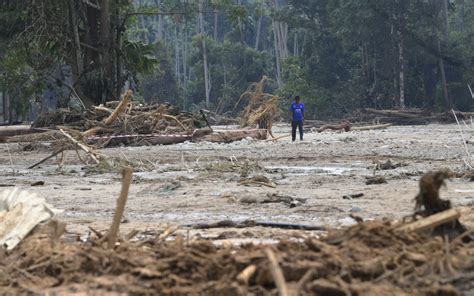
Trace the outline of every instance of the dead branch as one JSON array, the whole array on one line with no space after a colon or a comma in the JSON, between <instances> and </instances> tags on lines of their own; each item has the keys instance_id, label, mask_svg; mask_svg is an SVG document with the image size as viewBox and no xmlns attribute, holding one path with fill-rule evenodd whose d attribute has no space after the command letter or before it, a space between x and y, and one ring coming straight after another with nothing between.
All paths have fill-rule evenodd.
<instances>
[{"instance_id":1,"label":"dead branch","mask_svg":"<svg viewBox=\"0 0 474 296\"><path fill-rule=\"evenodd\" d=\"M55 151L50 155L46 157L34 164L29 167L28 168L28 169L32 169L48 160L49 159L65 151L65 148L61 148Z\"/></svg>"},{"instance_id":2,"label":"dead branch","mask_svg":"<svg viewBox=\"0 0 474 296\"><path fill-rule=\"evenodd\" d=\"M127 90L122 97L122 99L118 105L109 117L104 120L104 124L106 125L110 125L115 122L115 121L121 113L123 113L130 102L132 98L132 90Z\"/></svg>"},{"instance_id":3,"label":"dead branch","mask_svg":"<svg viewBox=\"0 0 474 296\"><path fill-rule=\"evenodd\" d=\"M70 141L75 145L80 148L84 151L97 163L95 164L99 164L100 162L95 154L92 150L91 148L90 148L86 145L81 143L65 132L61 129L58 130Z\"/></svg>"},{"instance_id":4,"label":"dead branch","mask_svg":"<svg viewBox=\"0 0 474 296\"><path fill-rule=\"evenodd\" d=\"M398 227L398 230L410 232L421 232L430 229L432 229L440 225L459 219L460 215L459 211L455 209L451 209L444 211L427 217L411 223L402 225L403 226Z\"/></svg>"},{"instance_id":5,"label":"dead branch","mask_svg":"<svg viewBox=\"0 0 474 296\"><path fill-rule=\"evenodd\" d=\"M170 119L171 119L178 123L179 126L184 130L186 130L186 127L175 117L171 115L165 114L161 114L159 115L165 118Z\"/></svg>"},{"instance_id":6,"label":"dead branch","mask_svg":"<svg viewBox=\"0 0 474 296\"><path fill-rule=\"evenodd\" d=\"M107 235L107 241L109 249L114 247L116 242L120 223L125 209L125 205L127 201L129 189L131 184L132 179L133 169L129 167L125 167L122 172L122 186L119 198L117 200L117 205L113 220L113 222Z\"/></svg>"},{"instance_id":7,"label":"dead branch","mask_svg":"<svg viewBox=\"0 0 474 296\"><path fill-rule=\"evenodd\" d=\"M112 114L113 112L114 111L106 107L102 106L95 106L93 107L95 111L103 112L105 113Z\"/></svg>"}]
</instances>

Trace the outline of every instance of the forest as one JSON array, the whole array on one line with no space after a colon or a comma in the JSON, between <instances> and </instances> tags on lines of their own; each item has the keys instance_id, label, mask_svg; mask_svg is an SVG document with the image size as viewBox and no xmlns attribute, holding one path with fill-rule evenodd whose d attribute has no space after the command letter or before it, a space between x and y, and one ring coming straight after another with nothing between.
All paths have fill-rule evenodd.
<instances>
[{"instance_id":1,"label":"forest","mask_svg":"<svg viewBox=\"0 0 474 296\"><path fill-rule=\"evenodd\" d=\"M2 0L0 6L0 94L3 123L31 119L40 112L54 108L90 106L118 99L126 88L134 91L134 99L143 102L169 102L189 111L205 108L219 114L234 114L240 111L236 104L244 91L263 76L269 77L266 91L278 95L283 108L296 94L301 96L311 118L340 117L358 108L419 108L440 112L454 109L466 111L472 110L474 74L474 1L469 0L134 0Z\"/></svg>"}]
</instances>

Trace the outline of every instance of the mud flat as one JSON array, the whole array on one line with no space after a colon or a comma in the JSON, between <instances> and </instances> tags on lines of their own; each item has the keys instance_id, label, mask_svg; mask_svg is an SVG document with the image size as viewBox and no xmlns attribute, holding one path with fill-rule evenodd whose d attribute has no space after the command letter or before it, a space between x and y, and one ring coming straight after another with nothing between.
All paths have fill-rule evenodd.
<instances>
[{"instance_id":1,"label":"mud flat","mask_svg":"<svg viewBox=\"0 0 474 296\"><path fill-rule=\"evenodd\" d=\"M99 151L117 165L126 164L134 166L135 172L122 230L156 231L171 226L198 223L209 223L225 220L240 221L249 220L337 227L356 223L348 216L355 214L364 219L388 218L399 219L412 213L419 175L428 170L446 167L456 172L465 171L462 159L465 153L456 125L428 125L424 126L395 126L382 130L319 133L308 131L303 142L291 143L286 137L275 142L244 140L228 144L198 143L182 143L176 145L108 148ZM61 168L53 158L36 169L28 170L28 166L49 154L49 150L39 145L32 151L25 151L22 144L0 144L1 174L1 186L17 186L36 192L57 208L65 211L58 217L68 223L68 231L84 236L88 233L88 226L104 230L111 221L120 186L120 177L116 167L85 168L72 150L67 153ZM460 206L468 212L463 216L469 224L469 210L474 201L474 184L467 178L453 178L442 191L441 196L450 198L455 206ZM296 231L254 227L247 229L234 229L227 239L259 238L266 239L293 236ZM275 188L256 185L239 185L239 181L256 175L264 176L276 184ZM191 235L218 237L219 233L230 229L191 230ZM268 202L271 196L304 200L293 205L282 201ZM367 177L382 176L387 183L366 185ZM374 168L390 159L396 168L383 170ZM288 126L280 125L275 128L275 137L289 132ZM30 187L36 181L43 181L45 185ZM317 235L311 231L307 235Z\"/></svg>"}]
</instances>

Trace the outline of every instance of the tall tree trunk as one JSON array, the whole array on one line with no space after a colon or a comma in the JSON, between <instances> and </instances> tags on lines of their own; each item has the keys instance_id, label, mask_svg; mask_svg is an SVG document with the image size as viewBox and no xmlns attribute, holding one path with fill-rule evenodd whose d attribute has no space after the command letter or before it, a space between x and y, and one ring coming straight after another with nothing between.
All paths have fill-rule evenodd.
<instances>
[{"instance_id":1,"label":"tall tree trunk","mask_svg":"<svg viewBox=\"0 0 474 296\"><path fill-rule=\"evenodd\" d=\"M100 30L100 35L102 46L106 49L110 47L109 45L110 41L110 23L109 4L109 0L100 0L100 19L101 23Z\"/></svg>"},{"instance_id":2,"label":"tall tree trunk","mask_svg":"<svg viewBox=\"0 0 474 296\"><path fill-rule=\"evenodd\" d=\"M6 91L3 91L2 99L3 115L3 121L6 122L8 117L8 96Z\"/></svg>"},{"instance_id":3,"label":"tall tree trunk","mask_svg":"<svg viewBox=\"0 0 474 296\"><path fill-rule=\"evenodd\" d=\"M437 20L440 18L435 17L433 18L432 29L432 33L433 37L438 58L437 57L439 72L441 77L443 94L444 101L446 110L449 110L452 106L452 104L448 93L447 82L444 63L442 56L441 44L439 36L438 29ZM435 1L434 5L438 4ZM443 36L446 37L448 36Z\"/></svg>"},{"instance_id":4,"label":"tall tree trunk","mask_svg":"<svg viewBox=\"0 0 474 296\"><path fill-rule=\"evenodd\" d=\"M257 27L256 37L255 46L255 50L258 50L260 38L261 27L263 16L264 15L260 15L258 20Z\"/></svg>"},{"instance_id":5,"label":"tall tree trunk","mask_svg":"<svg viewBox=\"0 0 474 296\"><path fill-rule=\"evenodd\" d=\"M178 26L176 23L175 28L175 51L175 75L179 82L181 81L180 78L180 72L179 74L180 68L180 59L179 40L179 33Z\"/></svg>"},{"instance_id":6,"label":"tall tree trunk","mask_svg":"<svg viewBox=\"0 0 474 296\"><path fill-rule=\"evenodd\" d=\"M243 23L241 18L239 15L238 20L238 25L240 33L241 44L243 44L244 46L245 42L243 28ZM242 0L238 0L238 5L241 6L242 4Z\"/></svg>"},{"instance_id":7,"label":"tall tree trunk","mask_svg":"<svg viewBox=\"0 0 474 296\"><path fill-rule=\"evenodd\" d=\"M214 41L218 42L218 14L219 10L218 9L214 9Z\"/></svg>"},{"instance_id":8,"label":"tall tree trunk","mask_svg":"<svg viewBox=\"0 0 474 296\"><path fill-rule=\"evenodd\" d=\"M204 9L204 5L203 4L204 0L199 0L199 25L202 41L201 40L202 45L202 49L204 68L205 91L206 101L206 108L210 109L210 74L208 68L207 54L206 45L206 36L204 28L204 15L203 11Z\"/></svg>"},{"instance_id":9,"label":"tall tree trunk","mask_svg":"<svg viewBox=\"0 0 474 296\"><path fill-rule=\"evenodd\" d=\"M449 28L448 9L448 1L450 0L442 0L442 7L443 25L443 41L446 45L448 42Z\"/></svg>"},{"instance_id":10,"label":"tall tree trunk","mask_svg":"<svg viewBox=\"0 0 474 296\"><path fill-rule=\"evenodd\" d=\"M278 21L279 30L278 31L280 35L280 44L282 56L282 59L284 59L288 57L289 56L288 45L288 24L283 22Z\"/></svg>"},{"instance_id":11,"label":"tall tree trunk","mask_svg":"<svg viewBox=\"0 0 474 296\"><path fill-rule=\"evenodd\" d=\"M405 79L404 62L405 64L404 58L403 37L402 30L402 26L400 23L400 27L398 31L398 38L399 60L399 100L400 108L404 109L405 107ZM402 22L402 20L399 21Z\"/></svg>"},{"instance_id":12,"label":"tall tree trunk","mask_svg":"<svg viewBox=\"0 0 474 296\"><path fill-rule=\"evenodd\" d=\"M105 91L103 95L102 100L104 102L110 99L114 99L118 98L118 94L115 93L115 89L113 87L113 82L110 86L111 78L114 74L112 72L113 67L112 52L110 29L110 17L109 0L100 0L100 46L102 66L102 75L101 79L104 85Z\"/></svg>"},{"instance_id":13,"label":"tall tree trunk","mask_svg":"<svg viewBox=\"0 0 474 296\"><path fill-rule=\"evenodd\" d=\"M297 57L297 35L296 31L294 35L293 46L293 56Z\"/></svg>"},{"instance_id":14,"label":"tall tree trunk","mask_svg":"<svg viewBox=\"0 0 474 296\"><path fill-rule=\"evenodd\" d=\"M443 95L445 103L446 109L447 110L448 110L452 107L452 103L450 100L448 93L447 82L445 70L444 63L443 59L441 55L441 48L440 41L437 35L436 36L437 45L438 57L438 64L441 76L442 82Z\"/></svg>"},{"instance_id":15,"label":"tall tree trunk","mask_svg":"<svg viewBox=\"0 0 474 296\"><path fill-rule=\"evenodd\" d=\"M85 106L92 106L93 102L88 97L84 95L82 87L81 82L79 81L83 71L84 59L82 52L80 39L78 29L78 21L77 12L74 5L74 0L68 0L69 16L69 24L71 28L71 38L73 41L73 45L74 49L73 54L73 61L71 64L73 84L72 86L79 97L79 99L83 102Z\"/></svg>"},{"instance_id":16,"label":"tall tree trunk","mask_svg":"<svg viewBox=\"0 0 474 296\"><path fill-rule=\"evenodd\" d=\"M157 22L157 38L163 40L164 40L164 31L163 16L162 14L158 14L155 19ZM155 0L155 4L159 9L161 12L161 6L162 0Z\"/></svg>"},{"instance_id":17,"label":"tall tree trunk","mask_svg":"<svg viewBox=\"0 0 474 296\"><path fill-rule=\"evenodd\" d=\"M116 31L116 36L115 41L116 43L114 53L115 53L115 57L116 65L115 63L116 81L116 86L115 93L119 95L122 91L122 89L125 83L126 83L125 79L122 74L122 57L123 43L123 39L122 37L124 32L123 32L122 28L117 28ZM118 6L116 6L115 9L115 20L117 21L119 18L120 14Z\"/></svg>"},{"instance_id":18,"label":"tall tree trunk","mask_svg":"<svg viewBox=\"0 0 474 296\"><path fill-rule=\"evenodd\" d=\"M187 86L188 82L187 77L188 79L187 70L187 38L188 34L186 22L183 28L183 41L182 39L183 45L182 57L183 75L183 89L184 93L183 98L183 109L186 110L187 104Z\"/></svg>"},{"instance_id":19,"label":"tall tree trunk","mask_svg":"<svg viewBox=\"0 0 474 296\"><path fill-rule=\"evenodd\" d=\"M74 6L74 0L68 0L69 8L70 24L74 42L74 50L75 48L74 54L75 64L78 77L82 72L82 64L83 66L82 57L81 46L79 37L76 10Z\"/></svg>"},{"instance_id":20,"label":"tall tree trunk","mask_svg":"<svg viewBox=\"0 0 474 296\"><path fill-rule=\"evenodd\" d=\"M276 64L276 79L278 87L280 89L283 85L281 72L280 59L281 55L280 51L281 49L278 43L278 35L277 30L278 27L275 21L272 21L273 29L274 41L274 45Z\"/></svg>"}]
</instances>

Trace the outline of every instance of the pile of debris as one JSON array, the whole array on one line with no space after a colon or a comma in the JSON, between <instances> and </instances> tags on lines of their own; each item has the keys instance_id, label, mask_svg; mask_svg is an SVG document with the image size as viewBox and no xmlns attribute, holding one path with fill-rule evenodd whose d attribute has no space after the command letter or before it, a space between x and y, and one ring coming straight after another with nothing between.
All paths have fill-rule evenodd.
<instances>
[{"instance_id":1,"label":"pile of debris","mask_svg":"<svg viewBox=\"0 0 474 296\"><path fill-rule=\"evenodd\" d=\"M215 245L211 241L175 235L172 239L173 231L168 229L155 236L140 240L134 240L137 230L121 237L117 236L131 181L131 169L125 169L121 194L117 201L117 207L110 230L105 234L95 230L84 240L69 241L61 236L65 229L63 224L53 220L45 226L39 228L12 251L0 251L0 294L10 295L25 294L40 294L58 295L76 293L99 295L131 294L140 295L189 295L273 295L277 292L282 295L459 295L474 288L472 278L474 244L470 241L472 232L465 229L451 236L458 228L460 212L450 208L450 203L439 198L438 191L444 180L450 176L448 171L428 172L420 181L420 192L416 200L424 206L423 218L409 223L399 223L387 221L364 221L360 218L355 226L331 231L322 240L311 237L298 241L282 241L275 245L245 245L238 247L230 245Z\"/></svg>"},{"instance_id":2,"label":"pile of debris","mask_svg":"<svg viewBox=\"0 0 474 296\"><path fill-rule=\"evenodd\" d=\"M109 102L104 105L96 106L82 113L63 109L40 115L30 128L26 129L22 127L18 132L10 131L4 136L0 135L0 142L13 142L28 143L27 149L31 150L35 143L47 141L52 142L53 154L30 167L31 168L67 150L83 150L96 163L100 163L100 156L96 151L97 149L122 145L131 146L176 144L187 141L203 141L225 143L249 138L259 140L266 139L268 132L264 129L245 129L218 131L213 131L207 119L205 112L196 113L180 112L178 108L169 104L160 104L144 105L136 104L132 99L132 91L126 91L120 101Z\"/></svg>"},{"instance_id":3,"label":"pile of debris","mask_svg":"<svg viewBox=\"0 0 474 296\"><path fill-rule=\"evenodd\" d=\"M462 119L469 120L474 116L474 112L467 112L453 111L442 113L437 113L429 111L429 110L413 108L409 109L393 110L382 110L370 108L356 110L345 120L352 122L361 122L377 124L381 123L399 125L422 125L432 123L455 123L456 121L453 112L461 121Z\"/></svg>"},{"instance_id":4,"label":"pile of debris","mask_svg":"<svg viewBox=\"0 0 474 296\"><path fill-rule=\"evenodd\" d=\"M77 139L89 144L94 144L98 147L109 147L123 144L130 145L163 144L173 143L189 136L198 129L206 126L205 118L200 114L194 114L186 112L180 112L178 108L169 104L136 105L132 100L132 92L127 90L122 97L121 101L108 102L104 105L94 107L81 114L71 111L60 110L51 114L47 113L40 116L33 124L33 128L59 128L69 133ZM165 137L168 135L175 135L177 139Z\"/></svg>"}]
</instances>

